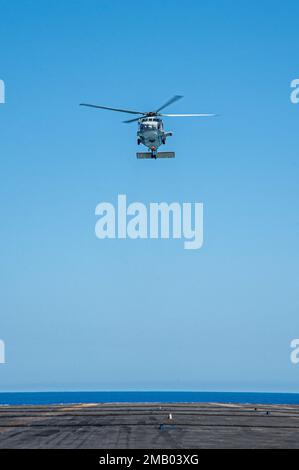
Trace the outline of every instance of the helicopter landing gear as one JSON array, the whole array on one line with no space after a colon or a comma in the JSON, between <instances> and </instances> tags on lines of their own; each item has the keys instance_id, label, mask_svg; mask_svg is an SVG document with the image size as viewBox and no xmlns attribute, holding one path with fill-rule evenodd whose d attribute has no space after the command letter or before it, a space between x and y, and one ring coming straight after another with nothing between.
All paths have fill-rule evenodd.
<instances>
[{"instance_id":1,"label":"helicopter landing gear","mask_svg":"<svg viewBox=\"0 0 299 470\"><path fill-rule=\"evenodd\" d=\"M166 139L164 139L166 138L162 139L162 144L165 145L166 143Z\"/></svg>"},{"instance_id":2,"label":"helicopter landing gear","mask_svg":"<svg viewBox=\"0 0 299 470\"><path fill-rule=\"evenodd\" d=\"M151 158L152 158L156 159L157 157L157 149L155 147L151 147Z\"/></svg>"},{"instance_id":3,"label":"helicopter landing gear","mask_svg":"<svg viewBox=\"0 0 299 470\"><path fill-rule=\"evenodd\" d=\"M139 138L137 140L137 145L140 145L141 142Z\"/></svg>"}]
</instances>

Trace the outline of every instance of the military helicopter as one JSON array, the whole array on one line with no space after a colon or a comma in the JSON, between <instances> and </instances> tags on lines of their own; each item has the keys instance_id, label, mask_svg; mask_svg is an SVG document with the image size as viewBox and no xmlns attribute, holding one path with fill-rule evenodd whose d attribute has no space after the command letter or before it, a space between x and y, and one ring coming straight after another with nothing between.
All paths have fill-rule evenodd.
<instances>
[{"instance_id":1,"label":"military helicopter","mask_svg":"<svg viewBox=\"0 0 299 470\"><path fill-rule=\"evenodd\" d=\"M82 103L80 105L89 107L109 110L126 113L142 116L138 117L124 121L124 123L130 123L138 121L137 142L138 145L142 144L148 148L151 152L138 152L136 157L141 159L148 158L175 158L175 152L157 152L157 150L162 144L166 145L166 138L172 136L172 132L168 132L164 131L163 121L162 121L161 117L209 117L218 116L215 114L161 114L160 111L161 111L184 96L179 95L175 95L160 107L154 111L145 112L114 108L92 104Z\"/></svg>"}]
</instances>

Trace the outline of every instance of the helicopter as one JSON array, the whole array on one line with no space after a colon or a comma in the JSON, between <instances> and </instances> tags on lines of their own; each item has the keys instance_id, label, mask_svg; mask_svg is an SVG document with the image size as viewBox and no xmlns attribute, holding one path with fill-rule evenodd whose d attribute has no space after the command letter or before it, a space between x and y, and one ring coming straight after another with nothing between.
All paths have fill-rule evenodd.
<instances>
[{"instance_id":1,"label":"helicopter","mask_svg":"<svg viewBox=\"0 0 299 470\"><path fill-rule=\"evenodd\" d=\"M159 112L183 97L182 95L175 95L157 109L154 111L144 112L124 109L114 108L86 103L82 103L79 105L108 110L137 115L141 115L138 117L124 121L122 122L127 123L138 122L137 141L138 145L142 144L148 148L151 152L138 152L136 157L141 159L148 158L175 158L175 152L157 152L159 147L166 144L166 139L174 134L171 131L165 132L162 117L210 117L217 116L217 114L162 114Z\"/></svg>"}]
</instances>

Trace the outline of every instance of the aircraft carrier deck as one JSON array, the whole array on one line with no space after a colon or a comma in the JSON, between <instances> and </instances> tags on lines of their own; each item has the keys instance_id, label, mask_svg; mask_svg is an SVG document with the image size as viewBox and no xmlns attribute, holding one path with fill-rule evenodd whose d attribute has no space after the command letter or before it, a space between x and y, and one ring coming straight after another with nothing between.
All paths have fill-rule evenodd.
<instances>
[{"instance_id":1,"label":"aircraft carrier deck","mask_svg":"<svg viewBox=\"0 0 299 470\"><path fill-rule=\"evenodd\" d=\"M168 404L107 403L103 404L50 405L44 406L0 406L0 449L14 448L35 449L41 448L56 449L139 449L177 449L250 448L278 448L282 449L299 448L299 406L291 405L253 405L212 403L206 404L175 403Z\"/></svg>"}]
</instances>

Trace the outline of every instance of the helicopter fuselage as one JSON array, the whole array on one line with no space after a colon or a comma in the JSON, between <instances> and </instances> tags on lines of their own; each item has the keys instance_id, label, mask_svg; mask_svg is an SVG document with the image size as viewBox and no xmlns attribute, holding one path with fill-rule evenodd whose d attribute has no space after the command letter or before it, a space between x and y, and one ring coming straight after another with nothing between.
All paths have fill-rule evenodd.
<instances>
[{"instance_id":1,"label":"helicopter fuselage","mask_svg":"<svg viewBox=\"0 0 299 470\"><path fill-rule=\"evenodd\" d=\"M155 153L156 151L161 145L166 143L166 138L173 133L164 131L163 123L162 119L155 117L146 117L138 120L137 143L142 144L150 149L152 153Z\"/></svg>"},{"instance_id":2,"label":"helicopter fuselage","mask_svg":"<svg viewBox=\"0 0 299 470\"><path fill-rule=\"evenodd\" d=\"M135 117L122 122L127 123L138 122L137 141L138 145L142 144L150 150L150 152L137 152L137 158L173 158L176 154L173 152L161 152L157 153L157 150L161 145L166 143L166 139L168 136L172 136L172 132L165 132L164 129L161 117L202 117L217 116L214 114L165 114L160 112L183 97L180 95L174 95L174 96L154 111L145 112L120 108L109 107L105 106L87 103L81 103L81 106L85 106L95 108L113 111L135 115L139 115L139 117Z\"/></svg>"}]
</instances>

